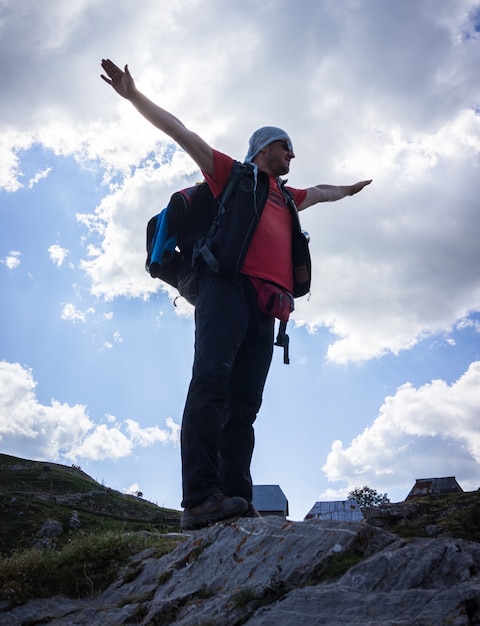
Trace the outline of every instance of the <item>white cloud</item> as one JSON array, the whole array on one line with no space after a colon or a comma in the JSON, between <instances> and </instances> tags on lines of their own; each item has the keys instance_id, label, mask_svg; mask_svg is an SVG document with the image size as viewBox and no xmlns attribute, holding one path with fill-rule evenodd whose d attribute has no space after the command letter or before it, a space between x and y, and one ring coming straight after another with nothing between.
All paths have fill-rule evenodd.
<instances>
[{"instance_id":1,"label":"white cloud","mask_svg":"<svg viewBox=\"0 0 480 626\"><path fill-rule=\"evenodd\" d=\"M104 347L108 349L112 349L116 343L118 345L123 343L123 339L120 334L119 331L115 331L113 335L113 344L111 341L107 341L104 343Z\"/></svg>"},{"instance_id":2,"label":"white cloud","mask_svg":"<svg viewBox=\"0 0 480 626\"><path fill-rule=\"evenodd\" d=\"M30 180L28 184L28 186L30 189L34 187L39 181L47 177L49 173L50 173L52 169L51 167L47 167L33 176Z\"/></svg>"},{"instance_id":3,"label":"white cloud","mask_svg":"<svg viewBox=\"0 0 480 626\"><path fill-rule=\"evenodd\" d=\"M35 388L37 384L34 380L32 371L25 368L18 364L0 361L0 442L13 454L34 458L55 460L60 459L76 462L80 458L99 461L109 459L117 459L130 455L137 446L145 447L160 443L164 444L178 444L179 426L169 417L166 421L167 428L163 431L158 427L142 429L137 422L128 419L122 432L123 425L109 419L114 416L107 416L110 426L103 424L98 425L89 417L86 406L77 404L73 406L52 399L50 406L42 405L36 397Z\"/></svg>"},{"instance_id":4,"label":"white cloud","mask_svg":"<svg viewBox=\"0 0 480 626\"><path fill-rule=\"evenodd\" d=\"M195 171L195 165L182 153L178 153L173 159L171 164L166 164L156 168L151 165L138 169L99 204L94 215L79 214L76 219L87 227L91 235L102 239L100 245L89 247L88 252L90 259L82 260L81 267L91 280L93 294L109 301L118 296L139 297L146 298L160 288L160 282L152 279L145 271L145 233L148 219L161 210L175 190L186 186L185 177ZM200 174L195 174L196 180L201 179Z\"/></svg>"},{"instance_id":5,"label":"white cloud","mask_svg":"<svg viewBox=\"0 0 480 626\"><path fill-rule=\"evenodd\" d=\"M85 323L87 320L87 314L91 314L95 313L95 308L90 307L85 311L80 310L72 303L66 303L62 309L61 318L66 321L79 322Z\"/></svg>"},{"instance_id":6,"label":"white cloud","mask_svg":"<svg viewBox=\"0 0 480 626\"><path fill-rule=\"evenodd\" d=\"M387 398L372 426L368 427L345 448L340 440L334 442L323 469L330 482L342 481L348 484L337 490L329 490L328 495L339 494L343 496L354 487L368 485L382 492L396 489L412 482L417 478L439 477L455 475L465 490L475 490L480 483L480 433L478 426L480 411L480 397L478 390L480 383L480 360L471 364L467 371L456 381L450 385L442 380L435 380L416 389L409 382L398 388L395 395Z\"/></svg>"},{"instance_id":7,"label":"white cloud","mask_svg":"<svg viewBox=\"0 0 480 626\"><path fill-rule=\"evenodd\" d=\"M166 419L167 430L163 430L157 427L157 426L145 428L141 428L137 422L133 420L126 420L127 430L131 438L132 442L143 447L159 442L163 444L170 443L179 444L180 426L173 421L171 417Z\"/></svg>"},{"instance_id":8,"label":"white cloud","mask_svg":"<svg viewBox=\"0 0 480 626\"><path fill-rule=\"evenodd\" d=\"M137 495L140 491L140 487L138 483L133 483L133 484L129 486L129 487L122 490L123 494L133 495Z\"/></svg>"},{"instance_id":9,"label":"white cloud","mask_svg":"<svg viewBox=\"0 0 480 626\"><path fill-rule=\"evenodd\" d=\"M71 450L64 455L74 459L80 457L94 460L119 459L130 455L133 448L132 442L117 427L108 428L104 423L96 426L78 442L73 443Z\"/></svg>"},{"instance_id":10,"label":"white cloud","mask_svg":"<svg viewBox=\"0 0 480 626\"><path fill-rule=\"evenodd\" d=\"M51 259L56 266L61 267L65 259L69 253L68 249L66 249L57 244L52 244L48 249L49 254Z\"/></svg>"},{"instance_id":11,"label":"white cloud","mask_svg":"<svg viewBox=\"0 0 480 626\"><path fill-rule=\"evenodd\" d=\"M0 366L0 438L3 445L8 445L10 450L15 449L20 452L25 445L25 450L34 448L40 457L56 459L61 455L66 456L76 440L83 439L94 426L83 405L68 406L53 399L50 406L44 406L38 402L35 392L36 383L33 379L32 372L19 365L1 361Z\"/></svg>"},{"instance_id":12,"label":"white cloud","mask_svg":"<svg viewBox=\"0 0 480 626\"><path fill-rule=\"evenodd\" d=\"M21 129L13 131L12 127L2 128L3 133L0 133L0 188L8 192L14 192L23 187L19 179L24 175L21 170L19 152L28 148L32 145L33 140L29 131L25 132Z\"/></svg>"},{"instance_id":13,"label":"white cloud","mask_svg":"<svg viewBox=\"0 0 480 626\"><path fill-rule=\"evenodd\" d=\"M16 268L20 265L21 261L20 260L21 253L18 251L11 251L1 262L6 265L6 267L10 270L12 270Z\"/></svg>"},{"instance_id":14,"label":"white cloud","mask_svg":"<svg viewBox=\"0 0 480 626\"><path fill-rule=\"evenodd\" d=\"M312 243L319 235L320 241L313 243L314 273L311 299L299 303L297 316L312 328L325 324L337 337L328 350L328 358L338 363L367 360L389 352L397 354L430 334L449 331L457 320L480 308L480 282L475 268L480 262L480 251L477 244L478 233L475 227L475 160L480 151L480 117L471 111L462 111L453 121L433 135L409 140L393 138L391 156L386 144L373 171L380 171L380 178L360 196L318 209L321 214L307 217L311 222ZM352 148L351 159L360 161L369 157L362 148ZM460 172L464 168L463 188L459 189ZM385 173L388 166L396 172Z\"/></svg>"},{"instance_id":15,"label":"white cloud","mask_svg":"<svg viewBox=\"0 0 480 626\"><path fill-rule=\"evenodd\" d=\"M473 328L476 333L480 333L480 324L478 321L469 319L468 318L464 318L459 321L456 327L460 330L467 328Z\"/></svg>"}]
</instances>

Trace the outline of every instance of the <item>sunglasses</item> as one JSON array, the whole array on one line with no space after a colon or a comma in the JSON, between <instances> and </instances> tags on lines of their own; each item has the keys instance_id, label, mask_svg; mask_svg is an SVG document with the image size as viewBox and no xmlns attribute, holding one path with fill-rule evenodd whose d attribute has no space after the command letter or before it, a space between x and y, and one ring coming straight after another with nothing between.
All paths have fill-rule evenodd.
<instances>
[{"instance_id":1,"label":"sunglasses","mask_svg":"<svg viewBox=\"0 0 480 626\"><path fill-rule=\"evenodd\" d=\"M279 141L281 148L288 152L293 152L293 148L292 144L288 141Z\"/></svg>"}]
</instances>

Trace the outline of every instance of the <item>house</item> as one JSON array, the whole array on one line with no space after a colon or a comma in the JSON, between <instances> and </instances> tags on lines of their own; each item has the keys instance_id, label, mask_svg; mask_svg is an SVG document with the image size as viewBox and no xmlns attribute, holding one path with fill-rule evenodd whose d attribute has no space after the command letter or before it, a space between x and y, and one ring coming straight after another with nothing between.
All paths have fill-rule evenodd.
<instances>
[{"instance_id":1,"label":"house","mask_svg":"<svg viewBox=\"0 0 480 626\"><path fill-rule=\"evenodd\" d=\"M463 493L463 490L454 477L445 477L441 478L436 478L416 479L415 484L407 496L406 500L433 495L441 495L453 493Z\"/></svg>"},{"instance_id":2,"label":"house","mask_svg":"<svg viewBox=\"0 0 480 626\"><path fill-rule=\"evenodd\" d=\"M345 500L341 501L317 502L303 520L305 521L314 519L316 520L356 521L363 521L364 517L356 501L354 500Z\"/></svg>"},{"instance_id":3,"label":"house","mask_svg":"<svg viewBox=\"0 0 480 626\"><path fill-rule=\"evenodd\" d=\"M289 514L288 501L285 495L279 485L253 485L253 504L262 516L275 515L286 518Z\"/></svg>"}]
</instances>

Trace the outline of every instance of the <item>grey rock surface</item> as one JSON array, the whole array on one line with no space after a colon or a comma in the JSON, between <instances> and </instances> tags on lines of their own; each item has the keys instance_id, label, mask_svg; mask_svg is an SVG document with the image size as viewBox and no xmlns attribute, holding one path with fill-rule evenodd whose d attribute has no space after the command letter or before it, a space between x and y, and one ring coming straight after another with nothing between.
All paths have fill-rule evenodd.
<instances>
[{"instance_id":1,"label":"grey rock surface","mask_svg":"<svg viewBox=\"0 0 480 626\"><path fill-rule=\"evenodd\" d=\"M354 625L455 625L480 624L480 544L447 537L404 540L379 528L362 523L332 522L288 522L280 517L239 519L229 524L219 523L209 528L193 532L169 554L157 559L151 549L136 555L114 583L105 591L87 599L73 600L58 596L43 600L32 600L22 606L0 612L0 626L47 624L58 626L90 625L201 626L278 626L299 625L303 620L308 626L345 624Z\"/></svg>"}]
</instances>

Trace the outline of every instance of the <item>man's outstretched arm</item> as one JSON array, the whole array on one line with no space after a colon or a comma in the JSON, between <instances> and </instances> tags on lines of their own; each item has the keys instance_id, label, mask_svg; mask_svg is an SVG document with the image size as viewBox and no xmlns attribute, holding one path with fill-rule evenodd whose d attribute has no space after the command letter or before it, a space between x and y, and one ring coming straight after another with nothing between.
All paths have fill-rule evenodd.
<instances>
[{"instance_id":1,"label":"man's outstretched arm","mask_svg":"<svg viewBox=\"0 0 480 626\"><path fill-rule=\"evenodd\" d=\"M213 174L213 158L212 149L200 136L186 128L184 124L172 114L155 104L137 89L127 66L123 70L108 59L104 60L100 63L107 76L101 75L102 79L108 84L120 95L130 101L147 120L178 143L206 174Z\"/></svg>"},{"instance_id":2,"label":"man's outstretched arm","mask_svg":"<svg viewBox=\"0 0 480 626\"><path fill-rule=\"evenodd\" d=\"M355 194L361 191L366 186L370 184L373 180L364 180L348 186L338 186L322 184L307 189L307 194L305 199L298 209L301 210L305 209L312 205L320 202L335 201Z\"/></svg>"}]
</instances>

